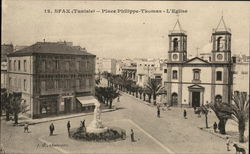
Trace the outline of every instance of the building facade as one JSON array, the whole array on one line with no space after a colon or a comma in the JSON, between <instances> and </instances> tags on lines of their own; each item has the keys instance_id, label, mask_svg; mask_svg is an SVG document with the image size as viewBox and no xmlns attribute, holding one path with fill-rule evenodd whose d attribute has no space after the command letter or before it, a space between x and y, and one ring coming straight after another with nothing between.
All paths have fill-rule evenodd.
<instances>
[{"instance_id":1,"label":"building facade","mask_svg":"<svg viewBox=\"0 0 250 154\"><path fill-rule=\"evenodd\" d=\"M211 61L204 60L198 57L187 60L187 36L185 31L181 27L179 20L178 19L172 31L170 31L169 38L169 46L167 68L167 78L165 84L167 88L167 100L170 105L175 106L179 106L198 107L209 102L213 102L217 101L224 102L231 102L232 82L232 73L231 50L231 34L230 29L226 27L223 17L222 17L216 29L213 30L212 37L212 42Z\"/></svg>"},{"instance_id":2,"label":"building facade","mask_svg":"<svg viewBox=\"0 0 250 154\"><path fill-rule=\"evenodd\" d=\"M234 71L233 80L234 80L233 87L233 91L238 91L247 92L249 95L249 60L248 62L247 57L247 56L242 56L242 57L236 57L236 62L234 67ZM247 58L243 58L245 57L246 57Z\"/></svg>"},{"instance_id":3,"label":"building facade","mask_svg":"<svg viewBox=\"0 0 250 154\"><path fill-rule=\"evenodd\" d=\"M22 97L24 101L29 107L29 111L27 114L32 118L37 118L56 114L74 112L80 111L83 104L80 99L84 96L90 96L94 95L94 86L95 55L93 55L84 50L62 43L44 42L37 42L37 43L8 55L8 73L7 86L9 92L22 92Z\"/></svg>"}]
</instances>

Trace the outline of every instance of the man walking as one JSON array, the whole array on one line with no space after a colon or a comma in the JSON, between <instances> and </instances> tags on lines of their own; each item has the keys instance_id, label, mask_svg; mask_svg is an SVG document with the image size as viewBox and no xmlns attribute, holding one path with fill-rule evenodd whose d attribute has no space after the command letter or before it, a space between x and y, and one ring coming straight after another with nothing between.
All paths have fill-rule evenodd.
<instances>
[{"instance_id":1,"label":"man walking","mask_svg":"<svg viewBox=\"0 0 250 154\"><path fill-rule=\"evenodd\" d=\"M157 107L157 117L161 118L160 117L160 107Z\"/></svg>"},{"instance_id":2,"label":"man walking","mask_svg":"<svg viewBox=\"0 0 250 154\"><path fill-rule=\"evenodd\" d=\"M226 143L227 149L227 151L230 151L230 148L229 148L231 141L227 135L226 139L227 139Z\"/></svg>"},{"instance_id":3,"label":"man walking","mask_svg":"<svg viewBox=\"0 0 250 154\"><path fill-rule=\"evenodd\" d=\"M134 137L134 133L132 128L131 130L131 142L135 142Z\"/></svg>"},{"instance_id":4,"label":"man walking","mask_svg":"<svg viewBox=\"0 0 250 154\"><path fill-rule=\"evenodd\" d=\"M70 121L68 121L67 125L68 135L70 135L70 130L71 124L70 126Z\"/></svg>"},{"instance_id":5,"label":"man walking","mask_svg":"<svg viewBox=\"0 0 250 154\"><path fill-rule=\"evenodd\" d=\"M185 109L184 110L183 114L185 119L187 119L187 113Z\"/></svg>"},{"instance_id":6,"label":"man walking","mask_svg":"<svg viewBox=\"0 0 250 154\"><path fill-rule=\"evenodd\" d=\"M52 122L49 128L50 130L50 136L54 135L53 134L53 132L55 128L53 124Z\"/></svg>"},{"instance_id":7,"label":"man walking","mask_svg":"<svg viewBox=\"0 0 250 154\"><path fill-rule=\"evenodd\" d=\"M217 131L217 124L218 123L214 122L213 127L215 134Z\"/></svg>"}]
</instances>

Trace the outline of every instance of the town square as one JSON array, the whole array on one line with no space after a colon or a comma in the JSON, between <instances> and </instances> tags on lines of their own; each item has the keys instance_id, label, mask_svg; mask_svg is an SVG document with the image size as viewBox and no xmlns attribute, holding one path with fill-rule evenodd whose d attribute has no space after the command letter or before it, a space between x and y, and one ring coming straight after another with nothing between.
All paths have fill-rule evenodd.
<instances>
[{"instance_id":1,"label":"town square","mask_svg":"<svg viewBox=\"0 0 250 154\"><path fill-rule=\"evenodd\" d=\"M249 67L250 57L249 34L249 3L241 2L234 3L228 2L206 2L207 8L200 2L116 2L64 1L60 3L52 1L44 2L12 1L4 0L3 5L3 24L1 50L1 121L0 154L17 153L113 153L131 153L202 154L249 154ZM232 8L238 10L236 14L231 12ZM29 3L35 8L29 9ZM235 21L241 18L241 22Z\"/></svg>"}]
</instances>

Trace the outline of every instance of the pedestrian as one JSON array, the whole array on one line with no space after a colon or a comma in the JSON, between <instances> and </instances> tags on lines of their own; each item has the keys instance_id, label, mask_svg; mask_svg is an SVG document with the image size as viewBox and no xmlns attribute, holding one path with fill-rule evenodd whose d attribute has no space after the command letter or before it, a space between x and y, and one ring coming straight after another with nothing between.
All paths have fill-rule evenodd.
<instances>
[{"instance_id":1,"label":"pedestrian","mask_svg":"<svg viewBox=\"0 0 250 154\"><path fill-rule=\"evenodd\" d=\"M131 130L131 142L135 142L134 137L134 133L132 128Z\"/></svg>"},{"instance_id":2,"label":"pedestrian","mask_svg":"<svg viewBox=\"0 0 250 154\"><path fill-rule=\"evenodd\" d=\"M28 126L29 126L27 122L26 122L24 126L24 134L25 132L29 133L29 129Z\"/></svg>"},{"instance_id":3,"label":"pedestrian","mask_svg":"<svg viewBox=\"0 0 250 154\"><path fill-rule=\"evenodd\" d=\"M68 133L70 136L70 130L71 124L70 126L70 121L68 121L67 126Z\"/></svg>"},{"instance_id":4,"label":"pedestrian","mask_svg":"<svg viewBox=\"0 0 250 154\"><path fill-rule=\"evenodd\" d=\"M120 102L120 96L118 96L117 101L118 102Z\"/></svg>"},{"instance_id":5,"label":"pedestrian","mask_svg":"<svg viewBox=\"0 0 250 154\"><path fill-rule=\"evenodd\" d=\"M227 149L227 151L230 151L230 148L229 148L231 141L227 135L226 139L227 139L226 143Z\"/></svg>"},{"instance_id":6,"label":"pedestrian","mask_svg":"<svg viewBox=\"0 0 250 154\"><path fill-rule=\"evenodd\" d=\"M194 106L194 112L196 115L196 106Z\"/></svg>"},{"instance_id":7,"label":"pedestrian","mask_svg":"<svg viewBox=\"0 0 250 154\"><path fill-rule=\"evenodd\" d=\"M157 107L157 117L160 117L160 107Z\"/></svg>"},{"instance_id":8,"label":"pedestrian","mask_svg":"<svg viewBox=\"0 0 250 154\"><path fill-rule=\"evenodd\" d=\"M184 110L183 114L185 119L187 119L187 113L185 109Z\"/></svg>"},{"instance_id":9,"label":"pedestrian","mask_svg":"<svg viewBox=\"0 0 250 154\"><path fill-rule=\"evenodd\" d=\"M85 120L83 120L82 123L82 127L85 128Z\"/></svg>"},{"instance_id":10,"label":"pedestrian","mask_svg":"<svg viewBox=\"0 0 250 154\"><path fill-rule=\"evenodd\" d=\"M217 132L217 123L215 121L213 125L214 132Z\"/></svg>"},{"instance_id":11,"label":"pedestrian","mask_svg":"<svg viewBox=\"0 0 250 154\"><path fill-rule=\"evenodd\" d=\"M55 128L52 122L49 128L50 130L50 136L54 135L53 134L53 130L54 132Z\"/></svg>"}]
</instances>

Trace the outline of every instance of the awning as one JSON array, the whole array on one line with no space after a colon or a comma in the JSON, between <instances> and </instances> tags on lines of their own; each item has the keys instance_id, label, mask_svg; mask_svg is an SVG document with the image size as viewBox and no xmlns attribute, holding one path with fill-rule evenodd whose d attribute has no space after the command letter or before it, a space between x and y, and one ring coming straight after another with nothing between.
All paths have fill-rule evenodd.
<instances>
[{"instance_id":1,"label":"awning","mask_svg":"<svg viewBox=\"0 0 250 154\"><path fill-rule=\"evenodd\" d=\"M80 97L76 97L78 101L83 105L81 106L92 106L96 104L94 103L100 103L98 101L95 97L91 96L84 96Z\"/></svg>"}]
</instances>

